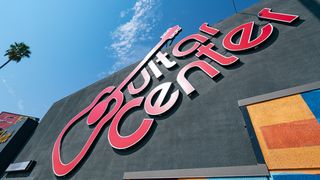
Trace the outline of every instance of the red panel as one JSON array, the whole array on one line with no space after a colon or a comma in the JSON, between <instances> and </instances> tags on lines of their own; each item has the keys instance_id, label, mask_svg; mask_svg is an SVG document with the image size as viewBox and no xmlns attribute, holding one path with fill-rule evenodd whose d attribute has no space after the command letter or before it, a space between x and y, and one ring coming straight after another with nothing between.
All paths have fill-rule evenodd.
<instances>
[{"instance_id":1,"label":"red panel","mask_svg":"<svg viewBox=\"0 0 320 180\"><path fill-rule=\"evenodd\" d=\"M0 114L0 128L4 130L13 125L19 120L21 116L19 115L8 113L3 112L1 113Z\"/></svg>"},{"instance_id":2,"label":"red panel","mask_svg":"<svg viewBox=\"0 0 320 180\"><path fill-rule=\"evenodd\" d=\"M267 126L261 127L261 130L268 148L270 149L289 148L299 147L314 146L320 145L320 126L316 119L311 119L305 120L298 121Z\"/></svg>"}]
</instances>

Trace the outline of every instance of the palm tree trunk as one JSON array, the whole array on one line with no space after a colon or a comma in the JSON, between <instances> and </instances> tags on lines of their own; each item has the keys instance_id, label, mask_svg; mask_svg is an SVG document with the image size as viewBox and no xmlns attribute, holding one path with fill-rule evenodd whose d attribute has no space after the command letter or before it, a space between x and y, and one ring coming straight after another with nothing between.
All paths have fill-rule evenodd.
<instances>
[{"instance_id":1,"label":"palm tree trunk","mask_svg":"<svg viewBox=\"0 0 320 180\"><path fill-rule=\"evenodd\" d=\"M10 58L9 60L2 65L1 65L0 69L1 69L11 61Z\"/></svg>"}]
</instances>

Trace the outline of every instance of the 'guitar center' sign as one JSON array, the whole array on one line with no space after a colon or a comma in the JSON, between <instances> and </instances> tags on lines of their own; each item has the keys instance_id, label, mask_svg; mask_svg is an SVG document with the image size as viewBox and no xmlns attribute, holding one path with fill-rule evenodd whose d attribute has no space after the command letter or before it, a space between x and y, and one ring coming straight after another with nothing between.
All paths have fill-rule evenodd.
<instances>
[{"instance_id":1,"label":"'guitar center' sign","mask_svg":"<svg viewBox=\"0 0 320 180\"><path fill-rule=\"evenodd\" d=\"M196 68L202 70L209 78L217 78L221 73L213 66L205 61L199 59L189 63L180 69L176 78L176 81L183 93L179 89L172 91L173 82L163 82L150 91L146 97L138 95L150 85L151 80L151 76L145 67L148 66L156 78L160 79L163 75L161 71L156 64L163 65L165 68L173 70L177 63L169 58L167 53L162 53L160 50L168 41L174 39L182 29L177 25L168 29L161 37L160 41L117 87L113 86L107 87L100 92L89 105L72 118L65 126L55 141L52 153L52 164L53 170L56 176L63 176L73 171L86 155L105 125L110 123L108 131L108 140L113 149L120 150L129 149L142 140L150 130L157 118L173 109L181 93L191 96L196 90L188 80L186 74ZM213 38L219 34L220 30L212 27L207 23L203 23L198 29L207 36L200 34L193 34L185 37L175 45L172 51L172 55L178 59L182 60L187 56L194 55L199 58L204 57L209 58L221 67L228 67L238 62L239 58L235 55L223 55L214 50L216 45L206 36ZM252 35L255 28L255 22L251 21L234 28L224 36L222 44L224 48L230 52L235 52L240 53L244 51L262 46L273 34L274 28L271 23L267 23L261 26L261 31L255 36ZM86 124L94 129L79 152L70 162L62 162L61 153L62 142L68 131L74 127L73 125L82 119L86 119ZM119 130L120 122L127 112L141 107L151 117L145 117L139 127L132 134L124 136L120 134ZM258 13L258 17L263 20L280 22L289 25L300 17L300 16L278 12L274 12L269 8L264 8ZM133 83L133 79L140 74L143 76L144 82L140 87L136 87ZM123 91L126 90L135 98L126 103ZM156 62L150 60L156 56ZM111 107L112 102L115 104Z\"/></svg>"}]
</instances>

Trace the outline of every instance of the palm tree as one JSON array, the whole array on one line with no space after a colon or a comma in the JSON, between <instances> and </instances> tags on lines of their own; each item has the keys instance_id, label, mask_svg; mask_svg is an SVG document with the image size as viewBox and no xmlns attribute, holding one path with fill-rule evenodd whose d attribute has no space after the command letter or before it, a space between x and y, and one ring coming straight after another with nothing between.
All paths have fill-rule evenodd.
<instances>
[{"instance_id":1,"label":"palm tree","mask_svg":"<svg viewBox=\"0 0 320 180\"><path fill-rule=\"evenodd\" d=\"M25 43L21 42L22 43L18 43L14 42L16 43L10 45L10 49L7 50L4 56L8 56L8 58L7 62L4 63L0 68L1 69L11 61L20 62L22 58L26 57L29 58L31 53L29 49L31 49Z\"/></svg>"}]
</instances>

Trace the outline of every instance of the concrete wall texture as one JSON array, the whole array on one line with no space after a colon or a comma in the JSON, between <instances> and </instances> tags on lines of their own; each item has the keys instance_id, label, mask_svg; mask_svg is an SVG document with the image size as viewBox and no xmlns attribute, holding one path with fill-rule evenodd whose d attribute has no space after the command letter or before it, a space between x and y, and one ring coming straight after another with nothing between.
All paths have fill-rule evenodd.
<instances>
[{"instance_id":1,"label":"concrete wall texture","mask_svg":"<svg viewBox=\"0 0 320 180\"><path fill-rule=\"evenodd\" d=\"M207 20L209 24L220 30L220 34L210 39L217 47L216 51L227 56L235 55L241 60L231 67L223 67L208 58L200 58L219 70L222 75L217 78L211 79L200 70L190 73L188 79L196 89L197 94L191 97L187 96L176 81L177 74L182 67L198 59L193 55L183 58L175 58L172 54L173 45L164 50L169 54L170 61L176 61L179 67L169 70L162 65L158 65L165 78L158 80L153 76L151 86L139 95L146 96L156 86L165 82L173 82L175 90L180 88L180 96L178 102L173 110L163 116L155 117L156 124L144 139L137 145L127 150L116 150L111 147L107 137L108 129L110 124L106 124L103 131L95 142L94 146L77 168L64 178L71 179L108 179L113 180L122 179L125 172L183 169L256 165L260 163L255 155L245 124L242 114L237 103L241 99L318 81L320 80L320 35L320 27L319 0L297 0L281 1L271 0L261 2L244 11L216 24L210 24L210 19ZM7 175L8 179L22 178L39 179L61 179L54 175L51 163L51 155L54 143L59 134L68 121L90 104L99 92L111 85L118 86L137 64L136 63L114 74L54 103L42 120L32 138L16 159L15 162L31 160L37 161L35 168L30 172L18 175ZM258 47L249 51L234 53L225 50L222 45L222 40L229 31L242 24L252 21L261 26L269 21L260 21L256 15L264 7L271 8L273 11L299 15L301 19L290 25L273 21L274 31L269 39ZM71 129L65 137L61 148L63 162L69 162L78 153L94 128L94 125L89 127L85 117ZM135 131L141 123L142 119L149 116L142 109L128 114L123 121L120 131L122 135L128 135ZM142 79L140 75L133 81L137 85L142 84ZM134 98L125 90L125 102ZM204 22L189 22L201 25ZM148 73L152 74L148 66Z\"/></svg>"}]
</instances>

